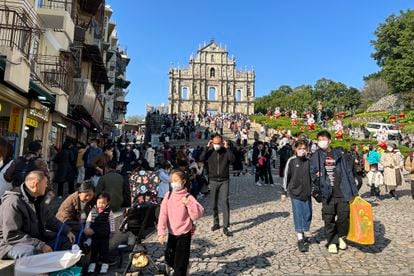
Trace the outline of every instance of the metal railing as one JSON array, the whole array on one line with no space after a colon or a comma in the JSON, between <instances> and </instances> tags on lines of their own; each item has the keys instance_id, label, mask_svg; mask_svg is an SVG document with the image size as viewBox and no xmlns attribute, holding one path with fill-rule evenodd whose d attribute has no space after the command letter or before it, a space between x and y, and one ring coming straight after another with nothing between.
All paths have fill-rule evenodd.
<instances>
[{"instance_id":1,"label":"metal railing","mask_svg":"<svg viewBox=\"0 0 414 276\"><path fill-rule=\"evenodd\" d=\"M0 7L0 45L12 48L12 49L16 48L22 53L24 57L29 58L33 38L40 35L40 30L38 30L29 24L30 19L27 14L16 10L12 10L6 7Z\"/></svg>"},{"instance_id":2,"label":"metal railing","mask_svg":"<svg viewBox=\"0 0 414 276\"><path fill-rule=\"evenodd\" d=\"M73 61L70 55L62 52L60 56L40 55L32 55L31 57L32 71L42 82L50 87L54 87L62 89L66 94L71 95L73 94L73 84L74 70Z\"/></svg>"},{"instance_id":3,"label":"metal railing","mask_svg":"<svg viewBox=\"0 0 414 276\"><path fill-rule=\"evenodd\" d=\"M72 4L73 6L72 0L43 0L37 5L41 8L43 8L55 10L62 10L67 11L70 15L72 11Z\"/></svg>"}]
</instances>

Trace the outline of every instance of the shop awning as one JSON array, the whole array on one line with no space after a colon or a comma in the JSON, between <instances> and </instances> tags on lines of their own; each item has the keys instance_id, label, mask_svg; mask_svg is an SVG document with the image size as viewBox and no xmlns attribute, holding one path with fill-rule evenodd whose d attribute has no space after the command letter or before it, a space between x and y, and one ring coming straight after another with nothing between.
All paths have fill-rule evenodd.
<instances>
[{"instance_id":1,"label":"shop awning","mask_svg":"<svg viewBox=\"0 0 414 276\"><path fill-rule=\"evenodd\" d=\"M29 90L31 90L37 94L40 101L41 102L50 103L48 104L54 105L56 101L56 98L46 90L31 80L29 86Z\"/></svg>"}]
</instances>

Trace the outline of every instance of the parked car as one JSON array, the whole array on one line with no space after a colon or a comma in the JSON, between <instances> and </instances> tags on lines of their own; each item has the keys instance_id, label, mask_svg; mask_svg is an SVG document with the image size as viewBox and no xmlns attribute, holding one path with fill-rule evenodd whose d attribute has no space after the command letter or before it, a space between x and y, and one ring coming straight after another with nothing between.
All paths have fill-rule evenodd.
<instances>
[{"instance_id":1,"label":"parked car","mask_svg":"<svg viewBox=\"0 0 414 276\"><path fill-rule=\"evenodd\" d=\"M388 134L388 139L391 140L401 140L402 138L401 132L400 131L397 127L396 125L392 124L383 123L369 122L366 127L366 128L371 134L373 138L376 138L377 137L377 133L380 128L382 128L386 130Z\"/></svg>"}]
</instances>

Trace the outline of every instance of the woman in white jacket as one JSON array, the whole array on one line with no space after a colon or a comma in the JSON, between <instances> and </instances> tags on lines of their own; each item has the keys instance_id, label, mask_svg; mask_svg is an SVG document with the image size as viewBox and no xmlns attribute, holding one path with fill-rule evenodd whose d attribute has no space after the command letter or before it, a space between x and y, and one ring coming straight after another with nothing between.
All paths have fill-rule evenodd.
<instances>
[{"instance_id":1,"label":"woman in white jacket","mask_svg":"<svg viewBox=\"0 0 414 276\"><path fill-rule=\"evenodd\" d=\"M168 161L166 161L163 167L158 172L160 182L158 186L158 195L157 193L158 202L160 203L163 199L166 193L170 191L170 174L172 167L171 163Z\"/></svg>"}]
</instances>

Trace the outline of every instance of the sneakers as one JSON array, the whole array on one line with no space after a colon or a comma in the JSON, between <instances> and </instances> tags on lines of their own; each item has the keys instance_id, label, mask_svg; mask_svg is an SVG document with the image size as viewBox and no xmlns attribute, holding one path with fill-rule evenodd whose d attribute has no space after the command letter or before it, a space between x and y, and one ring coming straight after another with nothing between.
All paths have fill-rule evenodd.
<instances>
[{"instance_id":1,"label":"sneakers","mask_svg":"<svg viewBox=\"0 0 414 276\"><path fill-rule=\"evenodd\" d=\"M336 244L330 244L328 248L328 252L332 254L338 254L337 244L336 246Z\"/></svg>"},{"instance_id":2,"label":"sneakers","mask_svg":"<svg viewBox=\"0 0 414 276\"><path fill-rule=\"evenodd\" d=\"M232 237L233 235L233 233L227 228L223 228L223 232L225 236L226 235L228 237Z\"/></svg>"},{"instance_id":3,"label":"sneakers","mask_svg":"<svg viewBox=\"0 0 414 276\"><path fill-rule=\"evenodd\" d=\"M88 267L88 273L94 273L95 272L96 264L97 263L90 263Z\"/></svg>"},{"instance_id":4,"label":"sneakers","mask_svg":"<svg viewBox=\"0 0 414 276\"><path fill-rule=\"evenodd\" d=\"M299 239L297 243L299 251L302 252L306 252L308 251L306 246L305 243L304 239L301 239L300 241Z\"/></svg>"},{"instance_id":5,"label":"sneakers","mask_svg":"<svg viewBox=\"0 0 414 276\"><path fill-rule=\"evenodd\" d=\"M107 263L103 263L101 266L100 273L102 274L106 274L108 271L109 265Z\"/></svg>"},{"instance_id":6,"label":"sneakers","mask_svg":"<svg viewBox=\"0 0 414 276\"><path fill-rule=\"evenodd\" d=\"M348 249L347 248L347 245L344 239L343 238L339 238L339 249L344 250Z\"/></svg>"},{"instance_id":7,"label":"sneakers","mask_svg":"<svg viewBox=\"0 0 414 276\"><path fill-rule=\"evenodd\" d=\"M259 181L255 183L257 186L262 186L262 185Z\"/></svg>"},{"instance_id":8,"label":"sneakers","mask_svg":"<svg viewBox=\"0 0 414 276\"><path fill-rule=\"evenodd\" d=\"M85 246L90 247L92 242L92 239L90 238L88 238L84 243Z\"/></svg>"},{"instance_id":9,"label":"sneakers","mask_svg":"<svg viewBox=\"0 0 414 276\"><path fill-rule=\"evenodd\" d=\"M215 231L221 228L220 227L218 224L214 224L211 229L211 231Z\"/></svg>"}]
</instances>

